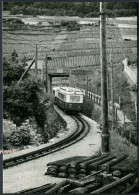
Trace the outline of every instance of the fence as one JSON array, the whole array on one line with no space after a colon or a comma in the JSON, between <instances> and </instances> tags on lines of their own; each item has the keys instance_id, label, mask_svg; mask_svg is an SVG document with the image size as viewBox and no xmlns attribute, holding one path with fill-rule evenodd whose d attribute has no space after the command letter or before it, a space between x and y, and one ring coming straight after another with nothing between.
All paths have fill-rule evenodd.
<instances>
[{"instance_id":1,"label":"fence","mask_svg":"<svg viewBox=\"0 0 139 195\"><path fill-rule=\"evenodd\" d=\"M120 105L118 103L114 103L114 108L115 114L114 112L115 118L115 128L119 134L123 137L124 137L130 142L136 145L137 145L137 133L138 135L137 126L137 121L131 121L127 118L122 110L120 110ZM101 106L101 96L98 95L89 91L82 89L81 90L85 96L95 102L96 104ZM112 108L111 101L109 101L108 104L109 112L110 112ZM113 121L108 121L111 122Z\"/></svg>"}]
</instances>

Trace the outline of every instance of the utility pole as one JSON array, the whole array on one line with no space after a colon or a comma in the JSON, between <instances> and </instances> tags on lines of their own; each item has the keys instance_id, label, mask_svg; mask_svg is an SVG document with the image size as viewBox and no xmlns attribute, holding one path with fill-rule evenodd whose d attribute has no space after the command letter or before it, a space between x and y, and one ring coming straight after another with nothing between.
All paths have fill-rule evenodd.
<instances>
[{"instance_id":1,"label":"utility pole","mask_svg":"<svg viewBox=\"0 0 139 195\"><path fill-rule=\"evenodd\" d=\"M37 63L38 53L37 49L37 45L36 43L36 47L35 58L35 76L37 82Z\"/></svg>"},{"instance_id":2,"label":"utility pole","mask_svg":"<svg viewBox=\"0 0 139 195\"><path fill-rule=\"evenodd\" d=\"M110 59L111 73L111 98L112 112L112 130L115 130L115 114L114 101L114 88L113 75L113 69L112 56L110 51Z\"/></svg>"},{"instance_id":3,"label":"utility pole","mask_svg":"<svg viewBox=\"0 0 139 195\"><path fill-rule=\"evenodd\" d=\"M110 151L109 144L109 139L110 135L108 129L108 109L107 92L107 70L106 53L106 29L105 25L106 21L105 10L105 4L104 2L100 2L100 52L101 70L101 91L102 109L102 132L101 137L102 135L102 152L101 150L102 155L109 154L109 149Z\"/></svg>"}]
</instances>

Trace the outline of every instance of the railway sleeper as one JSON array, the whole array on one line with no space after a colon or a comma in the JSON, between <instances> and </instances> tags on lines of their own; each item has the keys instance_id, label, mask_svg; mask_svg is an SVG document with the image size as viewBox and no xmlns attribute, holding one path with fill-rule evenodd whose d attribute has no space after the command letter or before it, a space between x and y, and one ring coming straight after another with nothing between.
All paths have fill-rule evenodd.
<instances>
[{"instance_id":1,"label":"railway sleeper","mask_svg":"<svg viewBox=\"0 0 139 195\"><path fill-rule=\"evenodd\" d=\"M41 153L37 153L33 156L38 157L42 156L42 154Z\"/></svg>"},{"instance_id":2,"label":"railway sleeper","mask_svg":"<svg viewBox=\"0 0 139 195\"><path fill-rule=\"evenodd\" d=\"M13 161L5 163L4 162L3 166L6 167L14 165L16 163Z\"/></svg>"},{"instance_id":3,"label":"railway sleeper","mask_svg":"<svg viewBox=\"0 0 139 195\"><path fill-rule=\"evenodd\" d=\"M23 158L19 158L21 159L16 160L16 162L24 162L26 160Z\"/></svg>"},{"instance_id":4,"label":"railway sleeper","mask_svg":"<svg viewBox=\"0 0 139 195\"><path fill-rule=\"evenodd\" d=\"M26 156L27 161L28 160L31 160L32 158L32 156Z\"/></svg>"}]
</instances>

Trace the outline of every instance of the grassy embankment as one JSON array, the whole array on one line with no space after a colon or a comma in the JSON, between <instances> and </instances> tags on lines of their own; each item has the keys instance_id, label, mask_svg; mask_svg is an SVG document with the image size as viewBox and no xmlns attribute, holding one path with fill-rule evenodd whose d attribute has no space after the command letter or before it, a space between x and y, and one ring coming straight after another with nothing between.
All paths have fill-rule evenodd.
<instances>
[{"instance_id":1,"label":"grassy embankment","mask_svg":"<svg viewBox=\"0 0 139 195\"><path fill-rule=\"evenodd\" d=\"M112 155L116 155L118 157L126 154L128 155L128 159L133 160L137 160L137 146L134 145L127 140L126 137L121 136L116 130L114 131L113 132L109 126L110 138L110 152ZM91 118L100 124L101 124L101 107L96 105L90 100L87 98L85 98L84 103L83 114ZM119 129L122 129L122 127L118 126ZM109 116L109 121L111 117L112 116ZM100 153L100 151L97 152Z\"/></svg>"}]
</instances>

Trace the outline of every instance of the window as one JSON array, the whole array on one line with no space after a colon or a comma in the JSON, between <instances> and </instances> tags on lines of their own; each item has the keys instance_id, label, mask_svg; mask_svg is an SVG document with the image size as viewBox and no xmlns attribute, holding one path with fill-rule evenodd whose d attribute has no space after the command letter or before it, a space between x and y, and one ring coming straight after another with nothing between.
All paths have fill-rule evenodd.
<instances>
[{"instance_id":1,"label":"window","mask_svg":"<svg viewBox=\"0 0 139 195\"><path fill-rule=\"evenodd\" d=\"M61 100L65 100L65 95L60 93L61 92L58 92L58 96Z\"/></svg>"},{"instance_id":2,"label":"window","mask_svg":"<svg viewBox=\"0 0 139 195\"><path fill-rule=\"evenodd\" d=\"M71 95L70 97L70 101L73 102L80 102L80 96L75 95L77 96L73 95Z\"/></svg>"}]
</instances>

